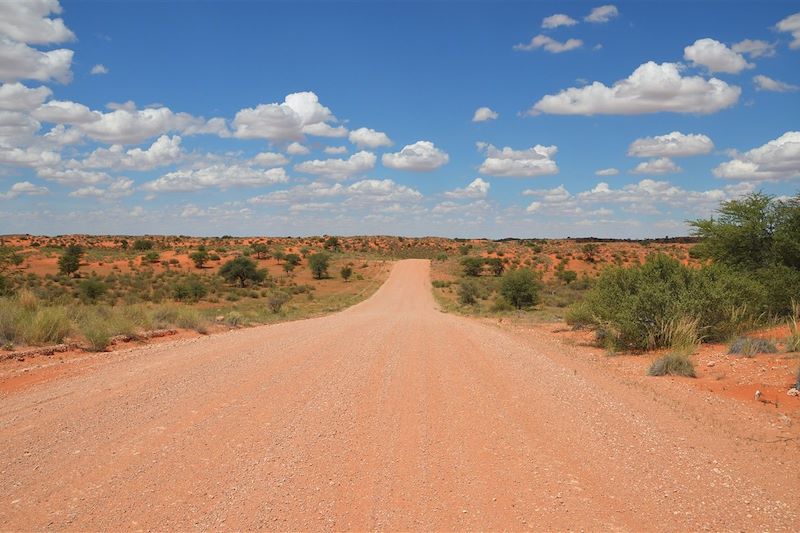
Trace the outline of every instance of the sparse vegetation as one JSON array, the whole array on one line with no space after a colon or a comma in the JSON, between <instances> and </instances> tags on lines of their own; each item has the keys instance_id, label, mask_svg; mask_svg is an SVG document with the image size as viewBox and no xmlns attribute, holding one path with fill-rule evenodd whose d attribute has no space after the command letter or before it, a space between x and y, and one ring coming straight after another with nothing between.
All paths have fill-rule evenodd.
<instances>
[{"instance_id":1,"label":"sparse vegetation","mask_svg":"<svg viewBox=\"0 0 800 533\"><path fill-rule=\"evenodd\" d=\"M651 376L663 376L668 375L688 377L696 377L694 365L688 355L673 352L658 358L650 366L647 373Z\"/></svg>"}]
</instances>

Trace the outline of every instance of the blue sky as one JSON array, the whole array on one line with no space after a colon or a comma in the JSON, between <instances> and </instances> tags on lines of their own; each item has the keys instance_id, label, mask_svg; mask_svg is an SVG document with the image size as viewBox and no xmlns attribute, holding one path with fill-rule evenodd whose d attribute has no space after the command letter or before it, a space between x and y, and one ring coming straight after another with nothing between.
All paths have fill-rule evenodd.
<instances>
[{"instance_id":1,"label":"blue sky","mask_svg":"<svg viewBox=\"0 0 800 533\"><path fill-rule=\"evenodd\" d=\"M758 189L780 197L800 191L800 9L796 2L268 2L107 2L33 0L0 4L0 233L158 233L204 235L378 234L507 237L646 237L687 234L686 220L711 214L718 203Z\"/></svg>"}]
</instances>

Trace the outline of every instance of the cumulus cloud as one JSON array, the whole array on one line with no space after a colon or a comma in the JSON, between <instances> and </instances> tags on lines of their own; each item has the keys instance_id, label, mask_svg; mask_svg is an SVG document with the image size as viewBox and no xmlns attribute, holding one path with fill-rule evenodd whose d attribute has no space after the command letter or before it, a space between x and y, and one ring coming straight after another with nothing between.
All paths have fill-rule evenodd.
<instances>
[{"instance_id":1,"label":"cumulus cloud","mask_svg":"<svg viewBox=\"0 0 800 533\"><path fill-rule=\"evenodd\" d=\"M513 50L518 51L530 51L542 48L551 53L560 53L579 48L583 45L583 41L579 39L571 38L562 43L548 36L540 34L532 38L530 42L526 44L517 44L513 46Z\"/></svg>"},{"instance_id":2,"label":"cumulus cloud","mask_svg":"<svg viewBox=\"0 0 800 533\"><path fill-rule=\"evenodd\" d=\"M449 159L449 155L435 146L431 141L419 141L413 144L405 146L400 152L383 154L382 159L383 165L387 167L400 170L419 171L432 171L448 163Z\"/></svg>"},{"instance_id":3,"label":"cumulus cloud","mask_svg":"<svg viewBox=\"0 0 800 533\"><path fill-rule=\"evenodd\" d=\"M75 36L72 31L68 29L61 18L50 18L51 14L60 14L62 10L57 0L26 0L21 2L0 2L0 33L16 41L33 44L43 44L58 43L73 40Z\"/></svg>"},{"instance_id":4,"label":"cumulus cloud","mask_svg":"<svg viewBox=\"0 0 800 533\"><path fill-rule=\"evenodd\" d=\"M38 107L48 98L53 94L49 88L42 86L35 88L30 88L18 82L16 83L6 83L0 85L0 110L15 111L30 111Z\"/></svg>"},{"instance_id":5,"label":"cumulus cloud","mask_svg":"<svg viewBox=\"0 0 800 533\"><path fill-rule=\"evenodd\" d=\"M349 132L349 141L360 148L369 148L374 149L380 147L387 147L392 145L393 143L386 133L377 131L366 127L362 127Z\"/></svg>"},{"instance_id":6,"label":"cumulus cloud","mask_svg":"<svg viewBox=\"0 0 800 533\"><path fill-rule=\"evenodd\" d=\"M541 27L547 29L552 29L561 26L571 26L575 25L579 22L565 14L554 14L543 19Z\"/></svg>"},{"instance_id":7,"label":"cumulus cloud","mask_svg":"<svg viewBox=\"0 0 800 533\"><path fill-rule=\"evenodd\" d=\"M761 146L740 154L734 151L732 159L717 166L713 171L714 175L721 178L744 180L782 180L800 177L800 131L789 131Z\"/></svg>"},{"instance_id":8,"label":"cumulus cloud","mask_svg":"<svg viewBox=\"0 0 800 533\"><path fill-rule=\"evenodd\" d=\"M27 113L12 111L4 111L0 110L0 146L11 147L22 146L31 142L35 133L39 130L41 124Z\"/></svg>"},{"instance_id":9,"label":"cumulus cloud","mask_svg":"<svg viewBox=\"0 0 800 533\"><path fill-rule=\"evenodd\" d=\"M612 5L604 5L592 9L589 15L584 18L585 21L592 23L605 23L618 16L619 12L616 6Z\"/></svg>"},{"instance_id":10,"label":"cumulus cloud","mask_svg":"<svg viewBox=\"0 0 800 533\"><path fill-rule=\"evenodd\" d=\"M217 164L195 169L184 169L168 173L155 180L145 183L141 189L153 192L191 192L210 188L227 189L237 187L254 187L288 182L288 176L283 168L260 169L248 165L236 164L231 165L221 164Z\"/></svg>"},{"instance_id":11,"label":"cumulus cloud","mask_svg":"<svg viewBox=\"0 0 800 533\"><path fill-rule=\"evenodd\" d=\"M488 107L479 107L474 113L472 120L474 122L481 122L498 119L499 114Z\"/></svg>"},{"instance_id":12,"label":"cumulus cloud","mask_svg":"<svg viewBox=\"0 0 800 533\"><path fill-rule=\"evenodd\" d=\"M294 169L299 172L316 175L335 180L343 180L356 175L362 174L374 168L377 158L373 153L365 151L360 151L350 156L347 160L341 159L311 160L300 163L294 166Z\"/></svg>"},{"instance_id":13,"label":"cumulus cloud","mask_svg":"<svg viewBox=\"0 0 800 533\"><path fill-rule=\"evenodd\" d=\"M260 204L281 205L305 210L318 208L327 209L335 206L344 207L369 207L375 203L401 203L416 202L424 198L420 192L407 186L399 184L389 179L365 179L346 186L340 183L331 184L319 182L294 187L290 189L276 191L248 199L250 204ZM345 197L343 202L334 203L331 199Z\"/></svg>"},{"instance_id":14,"label":"cumulus cloud","mask_svg":"<svg viewBox=\"0 0 800 533\"><path fill-rule=\"evenodd\" d=\"M792 92L797 91L800 87L794 85L770 78L764 75L756 75L753 79L757 89L758 90L777 92Z\"/></svg>"},{"instance_id":15,"label":"cumulus cloud","mask_svg":"<svg viewBox=\"0 0 800 533\"><path fill-rule=\"evenodd\" d=\"M59 153L39 147L35 146L24 148L0 146L0 164L7 164L15 166L31 167L35 168L58 164L61 158Z\"/></svg>"},{"instance_id":16,"label":"cumulus cloud","mask_svg":"<svg viewBox=\"0 0 800 533\"><path fill-rule=\"evenodd\" d=\"M97 121L102 118L102 114L91 110L85 105L70 101L53 100L41 105L32 112L32 116L41 121L59 124L84 124Z\"/></svg>"},{"instance_id":17,"label":"cumulus cloud","mask_svg":"<svg viewBox=\"0 0 800 533\"><path fill-rule=\"evenodd\" d=\"M181 146L182 137L162 135L146 149L136 148L125 151L122 145L117 144L106 148L98 148L88 155L84 160L74 163L86 168L110 168L143 171L176 163L184 157Z\"/></svg>"},{"instance_id":18,"label":"cumulus cloud","mask_svg":"<svg viewBox=\"0 0 800 533\"><path fill-rule=\"evenodd\" d=\"M82 186L95 185L111 181L111 176L105 172L95 171L90 171L74 168L61 168L54 166L37 168L37 175L41 178L68 186Z\"/></svg>"},{"instance_id":19,"label":"cumulus cloud","mask_svg":"<svg viewBox=\"0 0 800 533\"><path fill-rule=\"evenodd\" d=\"M347 130L340 126L332 126L329 122L336 122L336 118L329 109L321 104L316 94L310 91L288 94L283 103L260 104L254 108L246 108L238 111L233 120L234 136L245 139L261 138L278 141L283 140L302 140L305 134L320 136L337 137L347 136Z\"/></svg>"},{"instance_id":20,"label":"cumulus cloud","mask_svg":"<svg viewBox=\"0 0 800 533\"><path fill-rule=\"evenodd\" d=\"M660 157L639 163L631 172L635 174L646 174L657 175L680 172L682 169L675 164L672 160L667 157Z\"/></svg>"},{"instance_id":21,"label":"cumulus cloud","mask_svg":"<svg viewBox=\"0 0 800 533\"><path fill-rule=\"evenodd\" d=\"M527 206L528 213L542 213L550 215L584 216L588 215L598 216L611 214L602 205L621 205L624 211L646 214L656 214L660 212L659 205L695 214L709 213L718 206L720 202L740 197L755 190L751 184L743 183L732 184L719 189L697 191L684 189L669 182L650 179L644 179L638 182L625 185L615 189L605 182L601 182L591 189L574 194L570 193L563 185L552 189L526 190L522 195L538 197L537 200Z\"/></svg>"},{"instance_id":22,"label":"cumulus cloud","mask_svg":"<svg viewBox=\"0 0 800 533\"><path fill-rule=\"evenodd\" d=\"M746 39L734 44L731 48L733 52L747 55L752 58L765 57L771 57L775 55L775 43L771 43L761 40L756 40Z\"/></svg>"},{"instance_id":23,"label":"cumulus cloud","mask_svg":"<svg viewBox=\"0 0 800 533\"><path fill-rule=\"evenodd\" d=\"M42 81L55 81L67 84L73 78L70 68L74 53L71 49L59 49L43 52L35 49L23 43L12 41L0 35L0 81L14 81L28 79ZM17 5L13 2L0 2L0 5Z\"/></svg>"},{"instance_id":24,"label":"cumulus cloud","mask_svg":"<svg viewBox=\"0 0 800 533\"><path fill-rule=\"evenodd\" d=\"M596 171L595 170L595 175L602 176L614 176L619 174L619 170L617 168L611 167L609 168L600 169Z\"/></svg>"},{"instance_id":25,"label":"cumulus cloud","mask_svg":"<svg viewBox=\"0 0 800 533\"><path fill-rule=\"evenodd\" d=\"M113 200L132 195L134 191L134 181L127 178L119 178L105 188L93 186L83 187L69 193L69 196L81 198L94 198L104 200Z\"/></svg>"},{"instance_id":26,"label":"cumulus cloud","mask_svg":"<svg viewBox=\"0 0 800 533\"><path fill-rule=\"evenodd\" d=\"M793 40L790 44L790 48L795 49L800 48L800 13L796 13L783 19L776 25L776 29L781 32L791 33Z\"/></svg>"},{"instance_id":27,"label":"cumulus cloud","mask_svg":"<svg viewBox=\"0 0 800 533\"><path fill-rule=\"evenodd\" d=\"M106 74L110 71L109 70L105 65L101 64L95 64L90 71L90 74L95 75L102 75Z\"/></svg>"},{"instance_id":28,"label":"cumulus cloud","mask_svg":"<svg viewBox=\"0 0 800 533\"><path fill-rule=\"evenodd\" d=\"M267 168L281 166L285 165L289 163L289 159L282 154L273 152L261 152L253 157L252 161L255 165Z\"/></svg>"},{"instance_id":29,"label":"cumulus cloud","mask_svg":"<svg viewBox=\"0 0 800 533\"><path fill-rule=\"evenodd\" d=\"M348 149L344 146L328 146L323 149L324 153L331 155L337 155L347 153Z\"/></svg>"},{"instance_id":30,"label":"cumulus cloud","mask_svg":"<svg viewBox=\"0 0 800 533\"><path fill-rule=\"evenodd\" d=\"M548 146L536 145L526 150L515 150L509 147L499 149L488 143L477 143L478 149L486 153L486 158L479 168L479 173L501 177L531 177L557 174L559 170L553 158L559 149L555 146Z\"/></svg>"},{"instance_id":31,"label":"cumulus cloud","mask_svg":"<svg viewBox=\"0 0 800 533\"><path fill-rule=\"evenodd\" d=\"M286 150L288 154L293 155L306 155L310 153L310 149L300 143L296 142L291 142L288 146Z\"/></svg>"},{"instance_id":32,"label":"cumulus cloud","mask_svg":"<svg viewBox=\"0 0 800 533\"><path fill-rule=\"evenodd\" d=\"M722 43L713 39L705 38L694 41L696 42L691 45L684 48L684 59L691 62L696 66L702 66L707 68L711 72L720 72L733 74L737 74L746 69L752 68L756 65L747 62L741 54L732 50Z\"/></svg>"},{"instance_id":33,"label":"cumulus cloud","mask_svg":"<svg viewBox=\"0 0 800 533\"><path fill-rule=\"evenodd\" d=\"M714 143L708 136L701 134L684 134L676 130L668 134L658 136L641 138L636 140L629 146L628 155L636 157L681 157L701 155L710 153L714 148Z\"/></svg>"},{"instance_id":34,"label":"cumulus cloud","mask_svg":"<svg viewBox=\"0 0 800 533\"><path fill-rule=\"evenodd\" d=\"M49 191L45 186L37 186L27 180L22 182L18 182L12 185L10 189L4 193L0 193L0 199L13 199L22 195L34 196L47 194Z\"/></svg>"},{"instance_id":35,"label":"cumulus cloud","mask_svg":"<svg viewBox=\"0 0 800 533\"><path fill-rule=\"evenodd\" d=\"M709 114L734 105L739 99L741 89L716 78L707 80L699 76L681 76L679 65L674 63L658 64L652 61L639 66L628 78L616 82L611 88L597 81L587 86L569 88L554 95L545 95L527 113L533 115L541 113L569 115L583 115L612 114L627 115L664 112Z\"/></svg>"},{"instance_id":36,"label":"cumulus cloud","mask_svg":"<svg viewBox=\"0 0 800 533\"><path fill-rule=\"evenodd\" d=\"M482 178L478 177L471 182L464 188L458 188L454 190L445 192L444 195L449 198L460 199L471 199L486 198L490 188L490 183L486 182Z\"/></svg>"}]
</instances>

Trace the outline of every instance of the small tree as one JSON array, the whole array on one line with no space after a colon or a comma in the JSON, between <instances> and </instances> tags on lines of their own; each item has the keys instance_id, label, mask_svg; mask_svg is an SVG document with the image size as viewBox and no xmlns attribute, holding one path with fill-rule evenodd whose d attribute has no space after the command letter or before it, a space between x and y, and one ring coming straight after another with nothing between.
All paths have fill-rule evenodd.
<instances>
[{"instance_id":1,"label":"small tree","mask_svg":"<svg viewBox=\"0 0 800 533\"><path fill-rule=\"evenodd\" d=\"M263 243L256 243L251 244L252 251L258 259L265 259L268 251L267 245Z\"/></svg>"},{"instance_id":2,"label":"small tree","mask_svg":"<svg viewBox=\"0 0 800 533\"><path fill-rule=\"evenodd\" d=\"M505 269L505 265L501 259L497 257L493 257L486 260L486 264L487 264L490 270L495 277L498 277L502 275Z\"/></svg>"},{"instance_id":3,"label":"small tree","mask_svg":"<svg viewBox=\"0 0 800 533\"><path fill-rule=\"evenodd\" d=\"M349 265L341 268L340 272L342 279L346 282L349 280L353 273L352 269Z\"/></svg>"},{"instance_id":4,"label":"small tree","mask_svg":"<svg viewBox=\"0 0 800 533\"><path fill-rule=\"evenodd\" d=\"M153 241L145 239L136 239L133 244L133 251L144 251L151 250L154 245Z\"/></svg>"},{"instance_id":5,"label":"small tree","mask_svg":"<svg viewBox=\"0 0 800 533\"><path fill-rule=\"evenodd\" d=\"M203 268L205 264L209 259L209 255L207 251L203 250L199 250L189 255L189 257L193 261L196 268L201 269Z\"/></svg>"},{"instance_id":6,"label":"small tree","mask_svg":"<svg viewBox=\"0 0 800 533\"><path fill-rule=\"evenodd\" d=\"M329 256L323 252L310 255L308 259L309 266L313 274L316 279L321 279L328 276L329 260Z\"/></svg>"},{"instance_id":7,"label":"small tree","mask_svg":"<svg viewBox=\"0 0 800 533\"><path fill-rule=\"evenodd\" d=\"M334 236L329 236L325 241L323 245L324 248L331 251L338 251L340 248L340 244L338 238Z\"/></svg>"},{"instance_id":8,"label":"small tree","mask_svg":"<svg viewBox=\"0 0 800 533\"><path fill-rule=\"evenodd\" d=\"M273 313L278 313L282 310L283 305L291 299L291 296L285 292L281 291L275 291L269 295L267 300L267 304L270 309Z\"/></svg>"},{"instance_id":9,"label":"small tree","mask_svg":"<svg viewBox=\"0 0 800 533\"><path fill-rule=\"evenodd\" d=\"M59 259L58 262L59 272L63 275L71 275L75 273L79 270L81 258L83 254L83 251L81 247L77 245L70 245Z\"/></svg>"},{"instance_id":10,"label":"small tree","mask_svg":"<svg viewBox=\"0 0 800 533\"><path fill-rule=\"evenodd\" d=\"M219 273L224 279L230 283L239 283L240 287L244 287L249 282L258 283L263 281L266 277L266 271L258 269L256 263L251 259L244 257L238 257L227 262L220 267Z\"/></svg>"},{"instance_id":11,"label":"small tree","mask_svg":"<svg viewBox=\"0 0 800 533\"><path fill-rule=\"evenodd\" d=\"M475 282L468 280L464 280L459 285L458 294L459 302L463 305L473 305L477 303L478 292L478 288Z\"/></svg>"},{"instance_id":12,"label":"small tree","mask_svg":"<svg viewBox=\"0 0 800 533\"><path fill-rule=\"evenodd\" d=\"M79 287L80 293L88 300L93 303L104 294L106 293L108 288L106 284L96 277L90 277L82 282Z\"/></svg>"},{"instance_id":13,"label":"small tree","mask_svg":"<svg viewBox=\"0 0 800 533\"><path fill-rule=\"evenodd\" d=\"M464 275L470 277L476 277L480 276L484 263L483 259L476 257L466 257L462 259L461 263L463 270Z\"/></svg>"},{"instance_id":14,"label":"small tree","mask_svg":"<svg viewBox=\"0 0 800 533\"><path fill-rule=\"evenodd\" d=\"M160 258L160 256L158 252L154 251L151 251L146 253L143 257L144 261L151 263L155 263L159 262Z\"/></svg>"},{"instance_id":15,"label":"small tree","mask_svg":"<svg viewBox=\"0 0 800 533\"><path fill-rule=\"evenodd\" d=\"M556 272L556 276L567 285L573 282L577 279L577 274L575 271L562 269Z\"/></svg>"},{"instance_id":16,"label":"small tree","mask_svg":"<svg viewBox=\"0 0 800 533\"><path fill-rule=\"evenodd\" d=\"M536 274L532 271L528 269L517 269L509 272L504 276L501 285L500 292L504 298L516 308L520 309L533 306L538 302L539 296L539 283Z\"/></svg>"}]
</instances>

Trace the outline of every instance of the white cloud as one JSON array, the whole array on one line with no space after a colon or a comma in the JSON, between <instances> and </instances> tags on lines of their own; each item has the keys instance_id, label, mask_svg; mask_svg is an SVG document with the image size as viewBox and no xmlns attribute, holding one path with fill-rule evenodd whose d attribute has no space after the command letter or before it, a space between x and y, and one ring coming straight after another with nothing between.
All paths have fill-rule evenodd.
<instances>
[{"instance_id":1,"label":"white cloud","mask_svg":"<svg viewBox=\"0 0 800 533\"><path fill-rule=\"evenodd\" d=\"M474 113L472 120L472 122L482 122L490 120L494 120L498 118L499 114L488 107L479 107Z\"/></svg>"},{"instance_id":2,"label":"white cloud","mask_svg":"<svg viewBox=\"0 0 800 533\"><path fill-rule=\"evenodd\" d=\"M43 81L56 81L67 84L73 77L70 69L74 51L66 49L59 49L43 52L30 47L26 44L9 40L0 36L0 81L14 81L28 79ZM16 4L13 2L0 2L0 5L9 4Z\"/></svg>"},{"instance_id":3,"label":"white cloud","mask_svg":"<svg viewBox=\"0 0 800 533\"><path fill-rule=\"evenodd\" d=\"M733 160L722 163L713 170L714 175L721 178L745 180L780 180L800 177L800 131L788 131L778 138L770 141L764 145L750 150L742 154L733 152Z\"/></svg>"},{"instance_id":4,"label":"white cloud","mask_svg":"<svg viewBox=\"0 0 800 533\"><path fill-rule=\"evenodd\" d=\"M0 110L0 146L10 147L28 144L33 140L33 136L40 128L40 123L33 118L27 113L11 111L4 111Z\"/></svg>"},{"instance_id":5,"label":"white cloud","mask_svg":"<svg viewBox=\"0 0 800 533\"><path fill-rule=\"evenodd\" d=\"M155 180L145 183L142 189L153 192L188 192L211 188L227 189L234 187L254 187L288 182L288 178L283 168L272 168L267 170L255 168L248 165L235 164L233 165L217 164L197 169L185 169L168 173Z\"/></svg>"},{"instance_id":6,"label":"white cloud","mask_svg":"<svg viewBox=\"0 0 800 533\"><path fill-rule=\"evenodd\" d=\"M787 32L791 34L794 40L790 44L790 48L795 49L800 48L800 13L796 13L783 19L776 25L776 29L781 32Z\"/></svg>"},{"instance_id":7,"label":"white cloud","mask_svg":"<svg viewBox=\"0 0 800 533\"><path fill-rule=\"evenodd\" d=\"M348 149L344 146L328 146L323 149L324 153L331 155L338 155L347 153Z\"/></svg>"},{"instance_id":8,"label":"white cloud","mask_svg":"<svg viewBox=\"0 0 800 533\"><path fill-rule=\"evenodd\" d=\"M560 53L572 50L583 46L583 41L579 39L571 38L562 43L548 36L540 34L532 38L528 44L519 44L512 46L515 51L530 51L542 48L551 53Z\"/></svg>"},{"instance_id":9,"label":"white cloud","mask_svg":"<svg viewBox=\"0 0 800 533\"><path fill-rule=\"evenodd\" d=\"M305 134L321 136L342 137L347 135L347 130L342 127L334 127L328 122L335 122L336 118L328 108L319 103L317 95L312 92L301 92L287 95L283 103L260 104L254 108L246 108L238 111L233 121L234 136L245 139L263 138L273 140L302 140Z\"/></svg>"},{"instance_id":10,"label":"white cloud","mask_svg":"<svg viewBox=\"0 0 800 533\"><path fill-rule=\"evenodd\" d=\"M90 74L95 75L102 75L106 74L110 71L109 70L105 65L101 64L95 64L90 71Z\"/></svg>"},{"instance_id":11,"label":"white cloud","mask_svg":"<svg viewBox=\"0 0 800 533\"><path fill-rule=\"evenodd\" d=\"M53 181L67 186L94 185L106 182L111 181L111 176L104 172L92 171L71 168L67 169L52 167L44 167L36 169L38 176L49 181Z\"/></svg>"},{"instance_id":12,"label":"white cloud","mask_svg":"<svg viewBox=\"0 0 800 533\"><path fill-rule=\"evenodd\" d=\"M499 149L488 143L477 143L478 149L486 152L486 158L479 168L479 173L502 177L531 177L557 174L559 170L556 163L552 158L559 149L555 146L547 146L537 145L525 150L514 150L509 147Z\"/></svg>"},{"instance_id":13,"label":"white cloud","mask_svg":"<svg viewBox=\"0 0 800 533\"><path fill-rule=\"evenodd\" d=\"M382 159L383 165L387 167L400 170L419 171L432 171L448 163L449 159L449 155L435 146L431 141L419 141L413 144L405 146L400 152L383 154Z\"/></svg>"},{"instance_id":14,"label":"white cloud","mask_svg":"<svg viewBox=\"0 0 800 533\"><path fill-rule=\"evenodd\" d=\"M136 148L125 151L122 145L116 144L106 148L99 148L94 151L85 159L77 163L86 168L110 168L143 171L176 163L184 157L181 147L181 136L172 136L162 135L146 149Z\"/></svg>"},{"instance_id":15,"label":"white cloud","mask_svg":"<svg viewBox=\"0 0 800 533\"><path fill-rule=\"evenodd\" d=\"M360 148L370 148L374 149L380 147L387 147L392 145L393 143L386 133L377 131L373 129L362 127L350 132L349 137L349 141Z\"/></svg>"},{"instance_id":16,"label":"white cloud","mask_svg":"<svg viewBox=\"0 0 800 533\"><path fill-rule=\"evenodd\" d=\"M475 179L464 188L458 188L452 191L445 192L444 195L449 198L462 199L468 199L485 198L490 190L490 184L479 177Z\"/></svg>"},{"instance_id":17,"label":"white cloud","mask_svg":"<svg viewBox=\"0 0 800 533\"><path fill-rule=\"evenodd\" d=\"M310 149L303 145L297 142L293 142L288 145L286 150L288 154L293 155L306 155L310 153Z\"/></svg>"},{"instance_id":18,"label":"white cloud","mask_svg":"<svg viewBox=\"0 0 800 533\"><path fill-rule=\"evenodd\" d=\"M541 27L547 29L551 29L556 28L560 26L572 26L577 24L579 22L565 14L554 14L543 19Z\"/></svg>"},{"instance_id":19,"label":"white cloud","mask_svg":"<svg viewBox=\"0 0 800 533\"><path fill-rule=\"evenodd\" d=\"M176 113L166 107L154 107L137 110L131 102L117 106L110 113L91 112L95 120L87 121L91 116L84 114L80 115L80 122L64 121L64 123L75 124L80 130L93 139L109 143L124 144L138 144L149 138L171 132L179 132L189 135L204 133L213 133L218 135L225 136L227 129L222 119L213 119L206 121L202 118L193 116L187 113Z\"/></svg>"},{"instance_id":20,"label":"white cloud","mask_svg":"<svg viewBox=\"0 0 800 533\"><path fill-rule=\"evenodd\" d=\"M761 40L756 40L746 39L734 44L731 48L734 53L747 54L750 58L766 57L771 57L775 55L775 43L771 43Z\"/></svg>"},{"instance_id":21,"label":"white cloud","mask_svg":"<svg viewBox=\"0 0 800 533\"><path fill-rule=\"evenodd\" d=\"M60 146L64 146L78 143L84 138L84 134L76 128L68 128L62 124L59 124L50 129L42 138L46 142Z\"/></svg>"},{"instance_id":22,"label":"white cloud","mask_svg":"<svg viewBox=\"0 0 800 533\"><path fill-rule=\"evenodd\" d=\"M132 195L134 191L133 186L134 182L127 178L120 178L115 181L105 188L101 188L94 186L83 187L69 193L69 196L81 198L95 198L105 200L113 200Z\"/></svg>"},{"instance_id":23,"label":"white cloud","mask_svg":"<svg viewBox=\"0 0 800 533\"><path fill-rule=\"evenodd\" d=\"M684 48L684 59L691 62L696 66L704 66L711 72L720 72L733 74L737 74L746 69L752 68L756 65L747 62L741 54L732 50L722 43L713 39L705 38L694 41L696 42L691 45Z\"/></svg>"},{"instance_id":24,"label":"white cloud","mask_svg":"<svg viewBox=\"0 0 800 533\"><path fill-rule=\"evenodd\" d=\"M617 168L611 167L609 168L600 169L596 171L595 170L595 175L602 176L614 176L619 174L619 170Z\"/></svg>"},{"instance_id":25,"label":"white cloud","mask_svg":"<svg viewBox=\"0 0 800 533\"><path fill-rule=\"evenodd\" d=\"M675 164L672 160L667 157L662 157L640 162L631 172L635 174L646 174L657 175L680 172L682 169Z\"/></svg>"},{"instance_id":26,"label":"white cloud","mask_svg":"<svg viewBox=\"0 0 800 533\"><path fill-rule=\"evenodd\" d=\"M38 147L14 148L0 146L0 164L7 164L17 166L32 167L36 168L60 163L60 154L49 150Z\"/></svg>"},{"instance_id":27,"label":"white cloud","mask_svg":"<svg viewBox=\"0 0 800 533\"><path fill-rule=\"evenodd\" d=\"M36 118L41 121L59 124L84 124L100 120L103 114L91 110L85 105L70 101L51 100L35 109L31 114Z\"/></svg>"},{"instance_id":28,"label":"white cloud","mask_svg":"<svg viewBox=\"0 0 800 533\"><path fill-rule=\"evenodd\" d=\"M619 12L616 6L612 5L604 5L592 9L589 15L584 18L585 21L592 23L605 23L618 16Z\"/></svg>"},{"instance_id":29,"label":"white cloud","mask_svg":"<svg viewBox=\"0 0 800 533\"><path fill-rule=\"evenodd\" d=\"M285 165L289 163L289 159L282 154L273 152L261 152L253 157L252 161L255 165L267 168L281 166Z\"/></svg>"},{"instance_id":30,"label":"white cloud","mask_svg":"<svg viewBox=\"0 0 800 533\"><path fill-rule=\"evenodd\" d=\"M651 61L640 66L626 79L618 81L610 88L597 81L588 86L568 88L555 95L545 95L527 113L534 115L540 113L574 115L618 114L625 115L665 112L709 114L731 106L737 102L741 92L739 87L730 85L716 78L707 80L699 76L681 76L679 65L674 63L657 64Z\"/></svg>"},{"instance_id":31,"label":"white cloud","mask_svg":"<svg viewBox=\"0 0 800 533\"><path fill-rule=\"evenodd\" d=\"M637 157L682 157L709 154L714 148L714 143L708 136L701 134L684 134L675 130L668 134L638 139L631 143L627 155Z\"/></svg>"},{"instance_id":32,"label":"white cloud","mask_svg":"<svg viewBox=\"0 0 800 533\"><path fill-rule=\"evenodd\" d=\"M762 90L776 92L792 92L797 91L800 87L794 85L770 78L764 75L755 75L753 80L758 90Z\"/></svg>"},{"instance_id":33,"label":"white cloud","mask_svg":"<svg viewBox=\"0 0 800 533\"><path fill-rule=\"evenodd\" d=\"M18 83L7 83L0 85L0 110L17 111L30 111L41 105L45 100L51 96L52 92L49 88L42 86L35 88L29 88L22 84Z\"/></svg>"},{"instance_id":34,"label":"white cloud","mask_svg":"<svg viewBox=\"0 0 800 533\"><path fill-rule=\"evenodd\" d=\"M49 191L45 186L37 186L28 181L14 183L8 191L4 193L0 193L0 199L13 199L21 195L43 195L48 193Z\"/></svg>"},{"instance_id":35,"label":"white cloud","mask_svg":"<svg viewBox=\"0 0 800 533\"><path fill-rule=\"evenodd\" d=\"M293 167L299 172L316 175L335 180L341 180L349 178L355 175L362 174L374 168L377 158L373 153L365 151L360 151L350 156L347 160L341 159L311 160L300 163Z\"/></svg>"},{"instance_id":36,"label":"white cloud","mask_svg":"<svg viewBox=\"0 0 800 533\"><path fill-rule=\"evenodd\" d=\"M248 199L249 204L258 204L282 205L297 210L313 210L337 208L358 208L369 207L375 203L401 203L416 202L424 198L420 192L407 186L401 185L391 180L365 179L346 186L340 183L331 184L316 182L306 185L302 185L289 189L276 191ZM329 200L340 197L345 197L345 201L333 203Z\"/></svg>"},{"instance_id":37,"label":"white cloud","mask_svg":"<svg viewBox=\"0 0 800 533\"><path fill-rule=\"evenodd\" d=\"M33 44L43 44L58 43L75 39L73 32L69 30L60 18L51 19L49 14L61 14L61 9L58 0L25 0L20 2L10 1L0 2L0 34L3 34L16 41Z\"/></svg>"}]
</instances>

